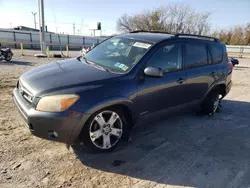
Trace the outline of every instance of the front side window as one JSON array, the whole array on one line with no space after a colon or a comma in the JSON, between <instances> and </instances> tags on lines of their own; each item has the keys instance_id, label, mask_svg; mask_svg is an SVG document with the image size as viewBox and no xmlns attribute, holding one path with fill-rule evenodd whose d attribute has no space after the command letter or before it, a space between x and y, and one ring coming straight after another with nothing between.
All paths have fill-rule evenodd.
<instances>
[{"instance_id":1,"label":"front side window","mask_svg":"<svg viewBox=\"0 0 250 188\"><path fill-rule=\"evenodd\" d=\"M125 73L130 71L139 61L147 52L151 47L152 45L151 43L143 42L141 42L135 39L129 39L120 37L116 37L107 40L97 46L90 51L89 51L85 57L87 61L93 62L103 67L115 72Z\"/></svg>"},{"instance_id":2,"label":"front side window","mask_svg":"<svg viewBox=\"0 0 250 188\"><path fill-rule=\"evenodd\" d=\"M182 53L181 44L177 43L178 44L172 44L166 45L158 49L152 56L149 60L147 64L147 66L159 67L160 68L164 70L164 72L169 72L178 70L182 68Z\"/></svg>"},{"instance_id":3,"label":"front side window","mask_svg":"<svg viewBox=\"0 0 250 188\"><path fill-rule=\"evenodd\" d=\"M207 51L206 44L200 43L189 43L185 45L186 53L186 67L188 68L192 68L202 66L207 64L208 62Z\"/></svg>"}]
</instances>

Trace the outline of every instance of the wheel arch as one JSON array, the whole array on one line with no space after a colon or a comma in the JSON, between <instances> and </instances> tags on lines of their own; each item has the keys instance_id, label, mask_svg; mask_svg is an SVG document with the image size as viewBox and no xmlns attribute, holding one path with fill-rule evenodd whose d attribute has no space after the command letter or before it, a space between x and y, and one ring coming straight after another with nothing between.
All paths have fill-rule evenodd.
<instances>
[{"instance_id":1,"label":"wheel arch","mask_svg":"<svg viewBox=\"0 0 250 188\"><path fill-rule=\"evenodd\" d=\"M222 99L226 94L226 84L223 83L215 85L208 90L203 100L212 92L216 90L220 91L218 92L222 95Z\"/></svg>"},{"instance_id":2,"label":"wheel arch","mask_svg":"<svg viewBox=\"0 0 250 188\"><path fill-rule=\"evenodd\" d=\"M124 99L118 98L116 99L110 100L106 102L103 102L90 109L89 109L87 113L92 115L93 114L104 109L109 108L117 108L121 110L124 114L127 119L128 117L129 123L131 123L131 127L133 127L133 123L134 125L136 119L135 112L136 112L134 107L134 103L131 101L127 99Z\"/></svg>"},{"instance_id":3,"label":"wheel arch","mask_svg":"<svg viewBox=\"0 0 250 188\"><path fill-rule=\"evenodd\" d=\"M91 108L85 113L84 112L81 121L76 125L69 138L69 141L66 143L69 145L73 144L78 138L81 133L82 129L83 131L84 126L92 116L93 114L105 109L110 108L117 108L121 110L124 114L125 117L128 122L129 126L130 129L134 127L136 120L135 109L134 109L132 101L126 100L115 100L107 102L106 102Z\"/></svg>"}]
</instances>

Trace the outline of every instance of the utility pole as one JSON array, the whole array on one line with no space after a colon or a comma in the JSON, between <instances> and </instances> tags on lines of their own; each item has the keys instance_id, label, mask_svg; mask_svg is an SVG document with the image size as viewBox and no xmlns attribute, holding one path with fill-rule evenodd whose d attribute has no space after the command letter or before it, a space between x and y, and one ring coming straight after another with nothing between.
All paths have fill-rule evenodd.
<instances>
[{"instance_id":1,"label":"utility pole","mask_svg":"<svg viewBox=\"0 0 250 188\"><path fill-rule=\"evenodd\" d=\"M34 28L36 29L36 14L38 13L34 12L31 12L34 17L34 25L35 27Z\"/></svg>"},{"instance_id":2,"label":"utility pole","mask_svg":"<svg viewBox=\"0 0 250 188\"><path fill-rule=\"evenodd\" d=\"M45 36L44 27L45 29L44 22L44 4L43 0L40 0L41 11L42 25L41 29L42 35L41 39L43 40L39 42L42 44L42 54L44 54L45 56L46 52L46 47Z\"/></svg>"},{"instance_id":3,"label":"utility pole","mask_svg":"<svg viewBox=\"0 0 250 188\"><path fill-rule=\"evenodd\" d=\"M39 0L39 21L40 25L39 23L40 27L40 37L41 53L44 55L46 55L46 48L45 35L45 31L44 16L44 0Z\"/></svg>"},{"instance_id":4,"label":"utility pole","mask_svg":"<svg viewBox=\"0 0 250 188\"><path fill-rule=\"evenodd\" d=\"M73 35L75 35L75 23L73 23Z\"/></svg>"},{"instance_id":5,"label":"utility pole","mask_svg":"<svg viewBox=\"0 0 250 188\"><path fill-rule=\"evenodd\" d=\"M39 30L40 42L40 46L41 52L43 47L42 45L42 41L41 43L42 39L41 25L41 13L40 0L38 0L38 7L39 21Z\"/></svg>"}]
</instances>

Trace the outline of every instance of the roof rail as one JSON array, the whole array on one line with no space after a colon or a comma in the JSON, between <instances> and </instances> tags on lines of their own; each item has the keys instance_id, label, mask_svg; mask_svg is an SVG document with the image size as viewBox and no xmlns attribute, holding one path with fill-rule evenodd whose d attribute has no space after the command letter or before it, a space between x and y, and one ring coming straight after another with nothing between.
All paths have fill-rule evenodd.
<instances>
[{"instance_id":1,"label":"roof rail","mask_svg":"<svg viewBox=\"0 0 250 188\"><path fill-rule=\"evenodd\" d=\"M190 34L175 34L175 37L186 36L188 37L201 38L212 40L216 42L219 42L219 39L213 37L200 35Z\"/></svg>"},{"instance_id":2,"label":"roof rail","mask_svg":"<svg viewBox=\"0 0 250 188\"><path fill-rule=\"evenodd\" d=\"M175 34L162 31L154 30L147 31L143 30L134 30L136 31L132 31L128 33L144 33L142 32L147 33L159 33L173 35L175 37L187 36L188 37L199 38L211 40L217 42L219 42L219 39L213 37L200 35L192 34L183 34L181 33Z\"/></svg>"},{"instance_id":3,"label":"roof rail","mask_svg":"<svg viewBox=\"0 0 250 188\"><path fill-rule=\"evenodd\" d=\"M136 31L132 31L128 33L144 33L142 32L147 33L159 33L173 35L173 34L167 32L156 30L147 30L149 31L143 30L134 30Z\"/></svg>"}]
</instances>

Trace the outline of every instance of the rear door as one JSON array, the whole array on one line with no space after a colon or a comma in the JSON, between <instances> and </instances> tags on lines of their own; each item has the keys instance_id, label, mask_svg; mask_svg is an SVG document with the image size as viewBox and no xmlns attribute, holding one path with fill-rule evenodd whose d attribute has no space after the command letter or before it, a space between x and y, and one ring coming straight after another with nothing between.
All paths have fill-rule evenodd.
<instances>
[{"instance_id":1,"label":"rear door","mask_svg":"<svg viewBox=\"0 0 250 188\"><path fill-rule=\"evenodd\" d=\"M213 42L208 45L209 54L211 58L211 59L210 63L214 70L216 80L222 77L222 71L225 66L228 62L228 58L226 56L224 59L224 45L220 43L216 42Z\"/></svg>"},{"instance_id":2,"label":"rear door","mask_svg":"<svg viewBox=\"0 0 250 188\"><path fill-rule=\"evenodd\" d=\"M185 67L187 75L187 88L185 97L186 97L187 102L197 101L198 102L204 97L209 88L218 78L218 72L216 66L217 65L212 64L210 49L210 47L208 43L202 41L192 42L194 41L190 42L186 42L185 45Z\"/></svg>"}]
</instances>

